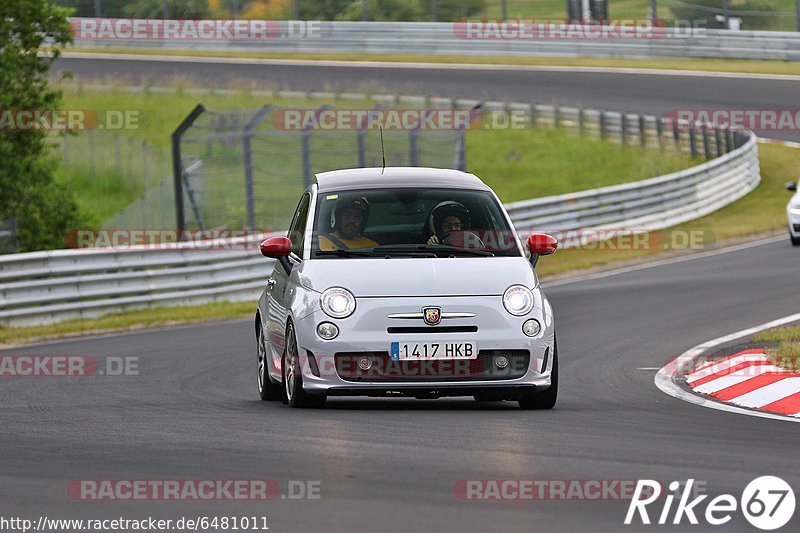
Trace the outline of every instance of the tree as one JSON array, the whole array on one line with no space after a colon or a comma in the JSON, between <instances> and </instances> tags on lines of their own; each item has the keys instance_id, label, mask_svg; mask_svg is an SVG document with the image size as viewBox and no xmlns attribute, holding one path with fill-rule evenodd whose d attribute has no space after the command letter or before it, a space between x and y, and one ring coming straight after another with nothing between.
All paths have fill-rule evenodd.
<instances>
[{"instance_id":1,"label":"tree","mask_svg":"<svg viewBox=\"0 0 800 533\"><path fill-rule=\"evenodd\" d=\"M82 219L74 196L62 185L55 183L53 175L55 164L47 138L47 132L40 130L11 131L1 130L0 138L0 219L15 219L18 228L17 240L21 251L60 247L64 247L64 238L68 231L76 228ZM45 0L16 0L0 4L0 110L58 110L61 100L61 92L50 87L48 74L51 63L58 57L62 48L71 41L67 20L68 10ZM52 52L49 56L40 55L39 51L46 43Z\"/></svg>"},{"instance_id":2,"label":"tree","mask_svg":"<svg viewBox=\"0 0 800 533\"><path fill-rule=\"evenodd\" d=\"M208 18L210 11L206 0L167 0L167 16L172 19L204 19ZM122 10L126 17L137 18L162 19L164 15L164 0L137 0L126 5Z\"/></svg>"}]
</instances>

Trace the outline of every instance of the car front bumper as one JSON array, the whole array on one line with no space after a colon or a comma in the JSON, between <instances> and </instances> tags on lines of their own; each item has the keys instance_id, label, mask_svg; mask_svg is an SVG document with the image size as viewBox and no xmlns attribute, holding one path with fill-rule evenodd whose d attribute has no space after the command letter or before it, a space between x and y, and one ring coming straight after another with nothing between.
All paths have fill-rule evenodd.
<instances>
[{"instance_id":1,"label":"car front bumper","mask_svg":"<svg viewBox=\"0 0 800 533\"><path fill-rule=\"evenodd\" d=\"M484 391L503 397L514 397L533 390L542 390L550 387L554 345L554 326L550 306L537 290L536 305L530 313L519 318L504 311L501 296L364 298L358 299L355 313L346 319L332 319L319 310L295 323L303 378L303 389L310 394L331 395L380 395L395 393L421 397L428 396L469 395ZM466 360L458 360L391 363L415 370L410 373L356 375L342 371L342 357L376 356L382 353L387 361L391 341L434 342L475 342L483 364L483 371L476 375L474 365L464 364ZM426 326L422 319L404 319L388 318L392 314L421 313L421 308L432 305L439 306L443 312L457 312L475 316L443 320L440 326L463 330L459 332L442 332L439 326ZM525 353L524 367L518 366L508 377L491 365L492 358L504 351L517 354ZM326 342L317 335L316 327L321 322L333 322L339 329L339 336ZM537 319L543 327L537 337L527 337L522 331L522 323L531 318Z\"/></svg>"}]
</instances>

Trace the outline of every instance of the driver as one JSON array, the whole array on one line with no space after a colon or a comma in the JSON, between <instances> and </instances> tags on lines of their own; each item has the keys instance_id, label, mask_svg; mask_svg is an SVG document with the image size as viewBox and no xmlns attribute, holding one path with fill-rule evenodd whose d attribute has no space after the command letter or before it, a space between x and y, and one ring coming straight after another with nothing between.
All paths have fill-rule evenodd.
<instances>
[{"instance_id":1,"label":"driver","mask_svg":"<svg viewBox=\"0 0 800 533\"><path fill-rule=\"evenodd\" d=\"M436 205L431 211L428 218L427 229L430 235L426 244L442 244L451 232L466 230L470 230L470 217L469 212L465 206L458 202L454 201L443 201Z\"/></svg>"},{"instance_id":2,"label":"driver","mask_svg":"<svg viewBox=\"0 0 800 533\"><path fill-rule=\"evenodd\" d=\"M362 235L365 228L370 211L369 203L365 197L357 197L359 198L340 199L331 215L331 224L332 232L319 238L319 250L324 251L345 250L355 248L364 248L378 246L376 242Z\"/></svg>"}]
</instances>

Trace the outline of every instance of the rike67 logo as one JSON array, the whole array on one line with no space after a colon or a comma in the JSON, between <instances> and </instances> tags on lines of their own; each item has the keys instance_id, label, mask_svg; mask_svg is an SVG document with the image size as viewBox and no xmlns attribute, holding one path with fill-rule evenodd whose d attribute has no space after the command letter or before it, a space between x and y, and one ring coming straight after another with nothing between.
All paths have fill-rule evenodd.
<instances>
[{"instance_id":1,"label":"rike67 logo","mask_svg":"<svg viewBox=\"0 0 800 533\"><path fill-rule=\"evenodd\" d=\"M695 479L689 479L684 483L674 481L669 484L669 491L663 499L663 506L661 506L662 489L661 483L653 480L638 480L624 523L629 525L640 520L642 524L652 524L651 520L660 525L670 524L677 525L686 520L689 524L696 525L700 523L698 517L705 520L708 525L720 526L731 521L735 513L740 511L751 525L761 530L775 530L787 524L793 516L796 504L794 492L789 484L781 478L773 476L763 476L753 480L746 486L739 499L730 494L719 495L706 502L708 495L697 495L693 490ZM660 506L660 513L651 517L650 512L658 512ZM673 504L677 499L677 505L673 508Z\"/></svg>"}]
</instances>

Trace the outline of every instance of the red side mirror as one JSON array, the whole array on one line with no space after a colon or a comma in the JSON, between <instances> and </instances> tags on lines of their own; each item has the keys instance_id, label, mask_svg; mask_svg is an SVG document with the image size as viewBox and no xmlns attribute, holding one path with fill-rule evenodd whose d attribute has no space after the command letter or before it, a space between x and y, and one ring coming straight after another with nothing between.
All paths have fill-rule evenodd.
<instances>
[{"instance_id":1,"label":"red side mirror","mask_svg":"<svg viewBox=\"0 0 800 533\"><path fill-rule=\"evenodd\" d=\"M527 244L528 248L532 254L543 255L548 255L553 253L557 250L558 242L554 237L543 233L533 233L528 237Z\"/></svg>"},{"instance_id":2,"label":"red side mirror","mask_svg":"<svg viewBox=\"0 0 800 533\"><path fill-rule=\"evenodd\" d=\"M276 258L285 257L289 255L292 245L290 239L283 237L271 237L261 242L260 247L261 252L265 257Z\"/></svg>"}]
</instances>

